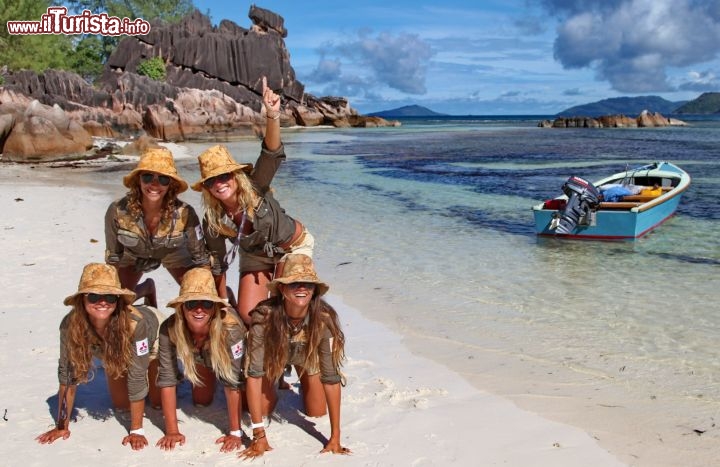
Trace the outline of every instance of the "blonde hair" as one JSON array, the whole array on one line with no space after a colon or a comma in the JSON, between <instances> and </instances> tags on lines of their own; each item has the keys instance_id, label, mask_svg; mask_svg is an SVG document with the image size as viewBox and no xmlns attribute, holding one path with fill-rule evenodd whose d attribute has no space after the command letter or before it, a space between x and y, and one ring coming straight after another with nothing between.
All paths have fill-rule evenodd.
<instances>
[{"instance_id":1,"label":"blonde hair","mask_svg":"<svg viewBox=\"0 0 720 467\"><path fill-rule=\"evenodd\" d=\"M303 372L308 368L319 368L319 347L325 328L329 328L332 338L332 362L338 373L342 376L340 369L345 357L344 350L345 338L341 328L337 312L319 296L315 294L308 308L309 321L307 328L307 342L305 358L301 368ZM290 328L282 304L282 294L268 300L257 308L267 308L261 311L261 315L265 315L265 351L263 365L269 380L274 381L283 373L289 354L289 342Z\"/></svg>"},{"instance_id":2,"label":"blonde hair","mask_svg":"<svg viewBox=\"0 0 720 467\"><path fill-rule=\"evenodd\" d=\"M214 236L223 235L235 237L237 233L221 222L225 212L222 202L217 199L203 185L202 194L202 203L205 208L206 220L207 218L209 233ZM247 216L251 221L255 216L255 210L261 198L256 191L251 179L243 170L237 170L232 173L237 186L235 195L239 208L244 210Z\"/></svg>"},{"instance_id":3,"label":"blonde hair","mask_svg":"<svg viewBox=\"0 0 720 467\"><path fill-rule=\"evenodd\" d=\"M214 314L210 321L210 327L208 337L210 344L210 353L213 372L223 380L233 384L238 384L238 378L233 374L232 363L228 350L231 344L228 339L228 333L226 329L234 322L231 318L227 319L230 315L226 313L219 303L214 303ZM170 337L174 342L177 350L177 354L184 367L184 374L195 387L204 385L197 372L195 361L191 335L186 323L183 310L184 302L175 306L176 316L174 324L170 330Z\"/></svg>"},{"instance_id":4,"label":"blonde hair","mask_svg":"<svg viewBox=\"0 0 720 467\"><path fill-rule=\"evenodd\" d=\"M109 375L115 379L122 377L126 372L132 360L131 335L133 331L130 308L121 295L107 325L107 335L105 339L99 336L90 322L83 301L84 294L78 294L73 301L67 328L68 336L66 342L69 362L79 383L85 383L94 378L94 372L92 346L98 346L101 350L103 365Z\"/></svg>"},{"instance_id":5,"label":"blonde hair","mask_svg":"<svg viewBox=\"0 0 720 467\"><path fill-rule=\"evenodd\" d=\"M176 209L179 205L178 195L179 185L172 177L170 184L162 202L162 220L167 221L170 219ZM142 193L140 187L139 175L137 177L127 193L127 209L133 217L138 218L143 216L142 199Z\"/></svg>"}]
</instances>

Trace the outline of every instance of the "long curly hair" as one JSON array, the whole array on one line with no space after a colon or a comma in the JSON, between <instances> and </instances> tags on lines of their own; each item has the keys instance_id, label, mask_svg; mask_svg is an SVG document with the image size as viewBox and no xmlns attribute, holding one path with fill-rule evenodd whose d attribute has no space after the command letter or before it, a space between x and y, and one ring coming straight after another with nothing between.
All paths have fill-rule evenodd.
<instances>
[{"instance_id":1,"label":"long curly hair","mask_svg":"<svg viewBox=\"0 0 720 467\"><path fill-rule=\"evenodd\" d=\"M162 212L162 221L169 221L179 205L178 194L179 185L172 178L168 189L163 199ZM142 201L142 192L141 192L139 176L136 176L133 184L127 193L127 209L133 217L138 218L143 216Z\"/></svg>"},{"instance_id":2,"label":"long curly hair","mask_svg":"<svg viewBox=\"0 0 720 467\"><path fill-rule=\"evenodd\" d=\"M93 355L91 349L94 345L101 349L101 359L106 372L114 379L122 377L126 372L131 362L133 353L131 343L132 326L131 311L127 308L130 306L121 295L107 325L107 335L105 339L98 335L91 323L83 302L83 295L79 294L74 299L69 317L67 346L69 362L79 383L86 383L94 377L94 366L92 362Z\"/></svg>"},{"instance_id":3,"label":"long curly hair","mask_svg":"<svg viewBox=\"0 0 720 467\"><path fill-rule=\"evenodd\" d=\"M309 368L319 368L319 347L323 334L324 328L328 328L333 337L332 344L332 362L339 374L345 357L344 349L345 337L341 329L338 315L334 308L319 296L315 295L309 305L309 319L307 333L306 355L302 367L302 372ZM282 295L278 295L267 300L262 303L270 308L265 314L265 340L264 367L268 378L272 381L278 379L283 372L289 357L289 346L290 326L282 304Z\"/></svg>"},{"instance_id":4,"label":"long curly hair","mask_svg":"<svg viewBox=\"0 0 720 467\"><path fill-rule=\"evenodd\" d=\"M210 234L216 237L219 235L236 236L237 232L231 230L228 226L224 225L221 221L225 213L225 209L220 201L213 196L207 188L203 187L202 192L202 203L205 208L205 213L208 224L208 229ZM237 187L235 196L239 207L244 210L247 216L250 220L254 219L256 208L261 200L261 196L257 192L249 176L242 170L236 170L233 174Z\"/></svg>"},{"instance_id":5,"label":"long curly hair","mask_svg":"<svg viewBox=\"0 0 720 467\"><path fill-rule=\"evenodd\" d=\"M214 314L210 321L210 326L208 338L210 345L211 360L213 372L222 379L233 384L238 384L238 379L233 375L232 362L228 350L231 345L226 328L225 311L222 305L216 303L214 307ZM194 355L193 339L186 322L183 310L183 302L175 306L175 319L170 331L170 336L176 346L177 354L183 365L185 375L192 384L200 387L204 385L197 372Z\"/></svg>"}]
</instances>

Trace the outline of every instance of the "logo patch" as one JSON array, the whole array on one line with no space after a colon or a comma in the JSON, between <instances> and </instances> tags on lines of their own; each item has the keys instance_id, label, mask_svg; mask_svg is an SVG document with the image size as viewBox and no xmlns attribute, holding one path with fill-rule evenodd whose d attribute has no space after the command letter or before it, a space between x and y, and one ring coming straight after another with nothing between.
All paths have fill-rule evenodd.
<instances>
[{"instance_id":1,"label":"logo patch","mask_svg":"<svg viewBox=\"0 0 720 467\"><path fill-rule=\"evenodd\" d=\"M203 231L201 225L197 225L195 228L195 232L196 234L197 240L202 240L204 236L203 233Z\"/></svg>"},{"instance_id":2,"label":"logo patch","mask_svg":"<svg viewBox=\"0 0 720 467\"><path fill-rule=\"evenodd\" d=\"M231 352L234 359L238 359L242 357L244 353L243 342L244 341L238 341L238 342L231 346Z\"/></svg>"},{"instance_id":3,"label":"logo patch","mask_svg":"<svg viewBox=\"0 0 720 467\"><path fill-rule=\"evenodd\" d=\"M144 340L138 341L135 342L137 355L141 356L145 355L149 353L149 349L148 338L145 338Z\"/></svg>"}]
</instances>

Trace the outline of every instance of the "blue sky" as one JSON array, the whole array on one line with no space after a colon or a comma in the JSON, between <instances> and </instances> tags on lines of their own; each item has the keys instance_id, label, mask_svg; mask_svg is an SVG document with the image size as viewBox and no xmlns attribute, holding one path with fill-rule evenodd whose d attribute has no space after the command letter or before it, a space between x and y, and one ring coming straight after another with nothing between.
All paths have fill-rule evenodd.
<instances>
[{"instance_id":1,"label":"blue sky","mask_svg":"<svg viewBox=\"0 0 720 467\"><path fill-rule=\"evenodd\" d=\"M612 97L657 95L671 101L690 100L707 91L720 91L720 0L503 0L385 1L365 0L360 2L267 0L255 4L283 16L288 34L285 40L298 79L305 85L307 92L316 96L343 96L362 114L413 104L423 105L435 111L455 115L554 114L572 106ZM193 0L202 13L209 13L214 25L226 18L247 29L251 24L248 14L251 3L228 0Z\"/></svg>"}]
</instances>

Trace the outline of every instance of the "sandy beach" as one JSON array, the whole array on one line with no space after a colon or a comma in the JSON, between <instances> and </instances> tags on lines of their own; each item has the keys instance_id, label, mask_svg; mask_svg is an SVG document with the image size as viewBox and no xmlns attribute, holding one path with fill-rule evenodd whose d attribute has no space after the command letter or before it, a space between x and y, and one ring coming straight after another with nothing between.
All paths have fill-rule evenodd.
<instances>
[{"instance_id":1,"label":"sandy beach","mask_svg":"<svg viewBox=\"0 0 720 467\"><path fill-rule=\"evenodd\" d=\"M91 383L79 387L71 438L43 447L34 440L53 423L57 405L58 326L67 309L62 304L63 298L77 290L77 280L84 264L103 260L104 238L102 218L109 202L124 192L119 180L126 170L103 171L102 177L116 179L115 190L108 189L108 182L95 184L79 169L3 164L0 176L0 203L3 214L0 229L4 258L0 280L9 294L0 306L0 314L6 319L2 335L0 370L7 378L0 391L3 442L0 446L4 466L83 465L106 463L129 465L224 465L241 462L234 454L220 453L214 442L226 429L224 400L220 389L212 406L198 409L191 404L188 384L180 386L179 418L187 443L171 452L164 452L153 445L162 435L162 414L152 409L146 410L145 427L150 446L137 453L120 444L129 424L127 416L111 411L102 368ZM297 384L283 394L267 433L274 450L254 464L273 465L424 465L607 466L624 465L600 446L589 434L577 428L557 423L523 410L507 400L478 390L457 374L436 363L411 354L400 337L343 302L348 298L332 294L332 281L328 300L338 309L347 339L346 386L343 390L342 415L342 442L354 452L349 457L318 454L329 431L328 418L308 419L301 414ZM165 270L150 273L158 285L158 301L163 305L177 294L177 286ZM201 212L200 200L184 193L183 198Z\"/></svg>"}]
</instances>

